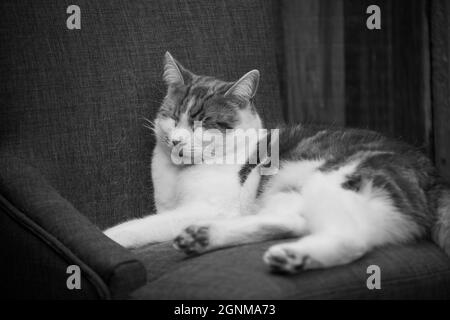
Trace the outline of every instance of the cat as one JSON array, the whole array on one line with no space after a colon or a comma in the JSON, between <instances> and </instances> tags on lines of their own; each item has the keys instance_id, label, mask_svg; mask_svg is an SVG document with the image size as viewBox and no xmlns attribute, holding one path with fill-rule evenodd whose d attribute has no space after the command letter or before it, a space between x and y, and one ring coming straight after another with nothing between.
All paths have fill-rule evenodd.
<instances>
[{"instance_id":1,"label":"cat","mask_svg":"<svg viewBox=\"0 0 450 320\"><path fill-rule=\"evenodd\" d=\"M193 122L200 121L204 129L215 129L225 134L231 129L262 129L263 125L254 102L260 77L259 71L252 70L234 82L225 82L212 77L196 75L184 67L167 52L165 56L163 77L168 90L154 123L156 141L152 161L152 176L157 214L119 224L105 231L106 235L125 247L139 247L147 244L172 240L175 248L189 254L199 254L226 247L274 239L291 238L288 242L273 245L264 253L263 260L275 272L293 273L306 269L325 268L349 263L361 257L374 248L390 244L405 243L430 236L450 255L450 188L437 174L430 160L411 146L368 130L351 129L309 125L281 126L278 132L279 171L272 175L260 175L263 162L240 164L197 164L175 165L171 154L178 145L193 149L187 133L193 133ZM258 143L252 150L257 153Z\"/></svg>"}]
</instances>

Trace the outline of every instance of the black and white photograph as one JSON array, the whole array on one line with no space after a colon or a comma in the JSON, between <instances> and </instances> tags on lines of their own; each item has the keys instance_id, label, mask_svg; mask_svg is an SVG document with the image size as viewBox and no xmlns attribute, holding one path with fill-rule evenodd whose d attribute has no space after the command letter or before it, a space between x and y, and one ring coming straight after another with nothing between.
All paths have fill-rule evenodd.
<instances>
[{"instance_id":1,"label":"black and white photograph","mask_svg":"<svg viewBox=\"0 0 450 320\"><path fill-rule=\"evenodd\" d=\"M300 308L302 300L450 300L450 0L432 0L2 0L0 7L0 300L169 300L173 302L150 304L171 319L226 319L234 315L250 319L285 317L289 308Z\"/></svg>"}]
</instances>

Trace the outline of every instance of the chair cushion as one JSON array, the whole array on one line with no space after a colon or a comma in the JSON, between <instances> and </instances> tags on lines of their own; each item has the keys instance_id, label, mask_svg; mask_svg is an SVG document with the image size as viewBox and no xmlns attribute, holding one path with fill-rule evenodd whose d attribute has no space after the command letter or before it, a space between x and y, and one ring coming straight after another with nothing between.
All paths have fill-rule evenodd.
<instances>
[{"instance_id":1,"label":"chair cushion","mask_svg":"<svg viewBox=\"0 0 450 320\"><path fill-rule=\"evenodd\" d=\"M450 259L434 244L426 241L409 245L393 246L377 249L352 264L328 269L306 271L296 275L280 275L271 273L262 260L262 255L268 247L281 241L268 242L225 249L194 257L186 257L172 248L170 242L145 247L135 250L146 266L148 274L148 284L133 293L132 297L136 299L437 299L450 298ZM378 265L381 271L381 289L368 290L366 283L369 275L366 268L371 265Z\"/></svg>"}]
</instances>

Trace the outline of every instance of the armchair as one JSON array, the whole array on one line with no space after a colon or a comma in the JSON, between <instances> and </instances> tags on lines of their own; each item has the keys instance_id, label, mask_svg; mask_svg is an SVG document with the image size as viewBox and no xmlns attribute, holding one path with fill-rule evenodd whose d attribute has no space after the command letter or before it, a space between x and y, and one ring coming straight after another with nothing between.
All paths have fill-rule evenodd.
<instances>
[{"instance_id":1,"label":"armchair","mask_svg":"<svg viewBox=\"0 0 450 320\"><path fill-rule=\"evenodd\" d=\"M95 1L77 0L81 13L81 30L66 28L68 2L57 1L41 4L36 1L3 1L0 5L0 38L2 45L0 60L0 238L1 295L10 298L103 299L117 298L150 299L300 299L334 298L343 299L450 298L450 258L429 240L405 246L382 248L350 265L324 270L311 271L288 277L271 274L261 261L263 251L275 242L248 245L214 252L188 259L165 243L132 250L125 249L103 235L102 230L119 222L154 212L150 167L154 138L142 125L141 117L153 118L164 95L164 86L161 80L163 53L168 50L195 72L214 75L227 80L235 79L248 70L258 67L262 76L256 104L267 126L287 120L284 106L287 81L284 70L283 22L280 13L280 2L273 0L186 1L164 0L101 0ZM382 290L371 290L366 286L367 268L375 264L381 268ZM81 289L69 289L67 268L75 264L81 269Z\"/></svg>"}]
</instances>

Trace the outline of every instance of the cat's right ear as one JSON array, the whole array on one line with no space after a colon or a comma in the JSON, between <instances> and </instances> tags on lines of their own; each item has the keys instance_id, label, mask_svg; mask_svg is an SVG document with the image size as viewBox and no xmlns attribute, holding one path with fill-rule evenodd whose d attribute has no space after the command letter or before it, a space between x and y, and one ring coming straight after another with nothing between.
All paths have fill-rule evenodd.
<instances>
[{"instance_id":1,"label":"cat's right ear","mask_svg":"<svg viewBox=\"0 0 450 320\"><path fill-rule=\"evenodd\" d=\"M225 94L225 96L232 95L245 100L249 100L254 97L258 88L259 81L260 75L259 71L255 69L247 73L243 76L231 86Z\"/></svg>"},{"instance_id":2,"label":"cat's right ear","mask_svg":"<svg viewBox=\"0 0 450 320\"><path fill-rule=\"evenodd\" d=\"M181 65L178 61L173 58L171 54L167 51L165 54L164 63L164 69L163 78L167 86L176 85L184 85L192 80L193 74L188 70Z\"/></svg>"}]
</instances>

